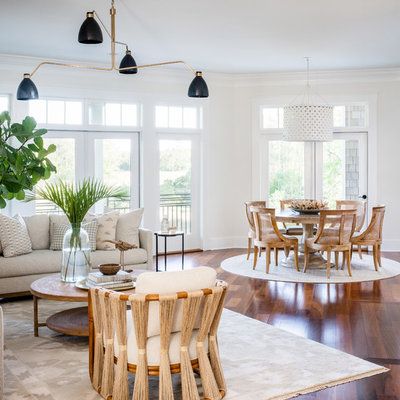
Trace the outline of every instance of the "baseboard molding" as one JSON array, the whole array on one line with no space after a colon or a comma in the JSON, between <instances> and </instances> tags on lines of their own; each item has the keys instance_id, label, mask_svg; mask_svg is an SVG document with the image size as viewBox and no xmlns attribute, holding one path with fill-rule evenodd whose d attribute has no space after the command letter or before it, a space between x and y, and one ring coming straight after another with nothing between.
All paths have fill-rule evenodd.
<instances>
[{"instance_id":1,"label":"baseboard molding","mask_svg":"<svg viewBox=\"0 0 400 400\"><path fill-rule=\"evenodd\" d=\"M204 250L213 250L231 248L247 248L247 236L234 236L230 237L217 237L205 239L203 242L203 246Z\"/></svg>"},{"instance_id":2,"label":"baseboard molding","mask_svg":"<svg viewBox=\"0 0 400 400\"><path fill-rule=\"evenodd\" d=\"M382 251L400 251L400 239L383 239L382 247Z\"/></svg>"}]
</instances>

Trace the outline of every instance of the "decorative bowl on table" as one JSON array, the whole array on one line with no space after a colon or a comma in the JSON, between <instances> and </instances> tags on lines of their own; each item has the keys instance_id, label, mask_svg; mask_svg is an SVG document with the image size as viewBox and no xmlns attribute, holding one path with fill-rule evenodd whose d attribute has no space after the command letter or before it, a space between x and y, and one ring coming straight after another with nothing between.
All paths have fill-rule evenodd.
<instances>
[{"instance_id":1,"label":"decorative bowl on table","mask_svg":"<svg viewBox=\"0 0 400 400\"><path fill-rule=\"evenodd\" d=\"M120 264L112 263L108 263L106 264L100 264L99 267L99 271L104 275L116 275L121 268Z\"/></svg>"},{"instance_id":2,"label":"decorative bowl on table","mask_svg":"<svg viewBox=\"0 0 400 400\"><path fill-rule=\"evenodd\" d=\"M302 200L294 200L290 203L290 207L292 210L302 214L317 214L322 210L327 208L327 203L323 201L317 200L306 199Z\"/></svg>"}]
</instances>

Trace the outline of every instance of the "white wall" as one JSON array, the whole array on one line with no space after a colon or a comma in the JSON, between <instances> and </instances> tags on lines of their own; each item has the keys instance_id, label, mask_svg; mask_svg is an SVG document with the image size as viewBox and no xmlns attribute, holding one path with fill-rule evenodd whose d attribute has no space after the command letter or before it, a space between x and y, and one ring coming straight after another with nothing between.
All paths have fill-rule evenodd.
<instances>
[{"instance_id":1,"label":"white wall","mask_svg":"<svg viewBox=\"0 0 400 400\"><path fill-rule=\"evenodd\" d=\"M147 71L132 77L109 73L76 71L60 68L42 68L34 78L42 96L50 96L111 99L125 101L137 101L144 106L143 145L143 175L142 196L145 208L154 210L157 200L154 189L158 184L158 173L155 167L156 145L153 112L155 103L172 101L178 104L192 102L203 105L205 112L205 121L202 146L202 226L203 248L245 247L247 230L243 203L258 194L252 181L254 149L258 140L253 138L254 122L253 105L277 96L298 94L303 84L303 74L271 74L256 76L205 74L210 91L210 98L205 100L188 99L186 95L188 85L192 77L186 71L166 70ZM398 155L400 127L400 72L396 70L376 70L372 71L328 72L312 74L316 90L323 96L341 98L376 99L376 145L370 150L372 159L376 153L376 177L372 176L371 185L376 186L376 201L388 205L384 231L386 249L400 250L400 213L397 208L400 191L398 180ZM0 56L0 93L9 93L14 96L23 72L30 71L39 60L27 58ZM12 111L15 119L21 119L27 114L26 103L14 102ZM159 229L158 214L145 212L145 225L152 229Z\"/></svg>"}]
</instances>

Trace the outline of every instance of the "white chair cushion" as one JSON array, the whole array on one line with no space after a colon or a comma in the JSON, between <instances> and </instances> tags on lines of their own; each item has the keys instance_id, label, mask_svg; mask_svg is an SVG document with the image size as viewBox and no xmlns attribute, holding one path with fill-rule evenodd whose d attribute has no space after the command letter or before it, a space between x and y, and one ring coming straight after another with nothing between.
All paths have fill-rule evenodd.
<instances>
[{"instance_id":1,"label":"white chair cushion","mask_svg":"<svg viewBox=\"0 0 400 400\"><path fill-rule=\"evenodd\" d=\"M214 287L216 282L216 271L209 267L200 267L189 270L166 272L146 272L139 275L136 282L136 293L145 294L170 294L182 291L192 291ZM156 336L160 334L159 314L159 302L151 302L149 306L148 337ZM178 300L175 307L174 318L172 328L172 332L177 332L181 329L182 319L182 300ZM199 320L195 323L195 327L199 327Z\"/></svg>"},{"instance_id":2,"label":"white chair cushion","mask_svg":"<svg viewBox=\"0 0 400 400\"><path fill-rule=\"evenodd\" d=\"M131 311L127 311L127 353L128 363L137 365L137 356L138 352L136 338L132 321ZM160 366L160 336L158 335L148 338L146 347L147 351L148 366ZM180 331L175 333L171 334L169 352L170 364L175 364L180 363L180 341L181 335ZM198 330L193 330L192 337L189 346L189 355L191 360L196 359L197 358L196 343L198 332ZM118 357L119 351L116 337L115 336L114 347L115 356ZM208 343L206 340L205 345L206 352L208 350Z\"/></svg>"}]
</instances>

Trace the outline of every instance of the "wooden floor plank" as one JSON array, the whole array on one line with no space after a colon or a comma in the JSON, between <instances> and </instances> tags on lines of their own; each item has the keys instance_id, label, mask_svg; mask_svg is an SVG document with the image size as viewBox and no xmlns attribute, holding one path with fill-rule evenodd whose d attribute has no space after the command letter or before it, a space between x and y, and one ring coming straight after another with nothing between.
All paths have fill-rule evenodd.
<instances>
[{"instance_id":1,"label":"wooden floor plank","mask_svg":"<svg viewBox=\"0 0 400 400\"><path fill-rule=\"evenodd\" d=\"M268 281L239 276L223 271L219 266L224 259L245 253L244 249L226 249L188 254L185 258L185 269L205 265L216 268L219 278L226 280L230 285L225 306L232 310L324 344L366 359L391 369L389 373L372 377L296 398L302 400L400 400L400 277L371 282L347 284L315 284L289 283ZM168 258L168 270L180 270L180 255L173 255ZM383 253L383 256L400 262L400 253Z\"/></svg>"}]
</instances>

